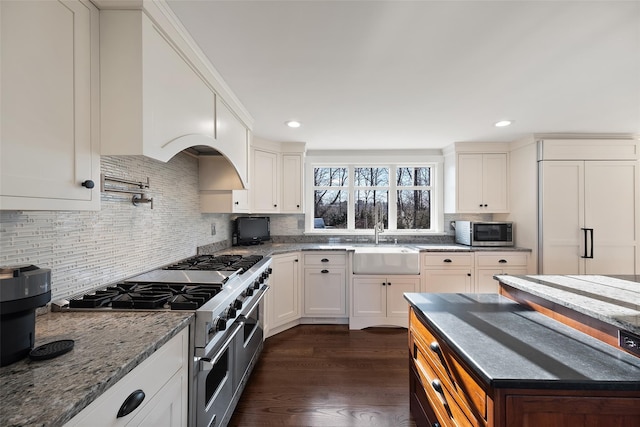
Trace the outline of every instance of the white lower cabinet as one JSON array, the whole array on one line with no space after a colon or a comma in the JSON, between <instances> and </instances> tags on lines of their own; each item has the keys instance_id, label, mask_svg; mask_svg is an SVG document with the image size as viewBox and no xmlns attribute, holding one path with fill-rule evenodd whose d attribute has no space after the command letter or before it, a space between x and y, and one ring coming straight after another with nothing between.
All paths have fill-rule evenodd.
<instances>
[{"instance_id":1,"label":"white lower cabinet","mask_svg":"<svg viewBox=\"0 0 640 427\"><path fill-rule=\"evenodd\" d=\"M304 254L303 311L303 317L347 317L346 302L346 255L330 253L315 252L310 254Z\"/></svg>"},{"instance_id":2,"label":"white lower cabinet","mask_svg":"<svg viewBox=\"0 0 640 427\"><path fill-rule=\"evenodd\" d=\"M350 329L360 329L372 326L392 325L404 327L408 327L408 305L402 294L408 292L418 292L420 287L420 276L391 275L393 276L364 275L352 277L351 310L349 321Z\"/></svg>"},{"instance_id":3,"label":"white lower cabinet","mask_svg":"<svg viewBox=\"0 0 640 427\"><path fill-rule=\"evenodd\" d=\"M65 426L90 426L94 427L105 426L187 426L188 414L188 354L189 328L185 329L173 338L69 421ZM120 408L128 397L141 390L145 394L142 403L127 416L117 417Z\"/></svg>"},{"instance_id":4,"label":"white lower cabinet","mask_svg":"<svg viewBox=\"0 0 640 427\"><path fill-rule=\"evenodd\" d=\"M272 263L272 273L269 280L270 289L267 295L267 321L265 326L266 336L272 335L288 328L290 323L299 321L301 314L300 303L299 260L300 256L298 252L292 254L274 255Z\"/></svg>"},{"instance_id":5,"label":"white lower cabinet","mask_svg":"<svg viewBox=\"0 0 640 427\"><path fill-rule=\"evenodd\" d=\"M478 252L475 254L476 272L476 285L475 292L482 293L499 293L499 283L492 277L497 274L522 275L528 274L529 255L525 252Z\"/></svg>"},{"instance_id":6,"label":"white lower cabinet","mask_svg":"<svg viewBox=\"0 0 640 427\"><path fill-rule=\"evenodd\" d=\"M424 292L437 293L466 293L473 292L473 286L474 254L470 252L466 253L449 252L436 252L432 253L427 253L422 255L422 280L421 289Z\"/></svg>"},{"instance_id":7,"label":"white lower cabinet","mask_svg":"<svg viewBox=\"0 0 640 427\"><path fill-rule=\"evenodd\" d=\"M421 288L422 292L437 293L499 293L499 283L492 278L496 274L524 275L529 273L529 253L522 251L512 251L478 250L474 252L434 252L422 254L422 268L421 272L422 280Z\"/></svg>"}]
</instances>

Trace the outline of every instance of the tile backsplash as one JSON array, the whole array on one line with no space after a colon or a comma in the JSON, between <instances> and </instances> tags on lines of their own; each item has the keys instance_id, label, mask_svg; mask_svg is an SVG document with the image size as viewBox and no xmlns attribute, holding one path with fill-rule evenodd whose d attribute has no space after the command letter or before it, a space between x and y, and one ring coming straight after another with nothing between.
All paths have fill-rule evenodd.
<instances>
[{"instance_id":1,"label":"tile backsplash","mask_svg":"<svg viewBox=\"0 0 640 427\"><path fill-rule=\"evenodd\" d=\"M61 211L0 211L0 266L11 266L31 264L52 270L52 299L63 298L126 278L196 254L197 247L219 242L223 247L230 241L230 214L201 214L199 210L198 179L198 160L188 154L180 153L166 163L139 156L102 156L101 171L107 175L135 181L145 181L148 176L151 184L146 196L154 198L153 211L148 204L132 205L131 194L102 192L101 211L93 212ZM212 224L217 232L212 236Z\"/></svg>"}]
</instances>

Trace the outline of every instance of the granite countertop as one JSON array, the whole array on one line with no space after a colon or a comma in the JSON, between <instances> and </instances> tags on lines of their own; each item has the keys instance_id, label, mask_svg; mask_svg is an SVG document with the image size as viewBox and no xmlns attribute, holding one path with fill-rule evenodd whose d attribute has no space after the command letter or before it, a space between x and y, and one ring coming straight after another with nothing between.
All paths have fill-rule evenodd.
<instances>
[{"instance_id":1,"label":"granite countertop","mask_svg":"<svg viewBox=\"0 0 640 427\"><path fill-rule=\"evenodd\" d=\"M473 371L491 387L498 388L568 389L597 390L640 390L640 359L626 353L504 297L497 294L430 294L408 293L404 296L416 310L425 323L439 333L450 347L461 356Z\"/></svg>"},{"instance_id":2,"label":"granite countertop","mask_svg":"<svg viewBox=\"0 0 640 427\"><path fill-rule=\"evenodd\" d=\"M0 368L0 425L4 427L23 426L59 426L64 424L178 333L192 322L193 313L163 312L120 312L116 315L112 312L77 312L49 313L37 316L35 346L69 338L75 341L73 350L56 358L42 361L32 361L27 358L4 367Z\"/></svg>"},{"instance_id":3,"label":"granite countertop","mask_svg":"<svg viewBox=\"0 0 640 427\"><path fill-rule=\"evenodd\" d=\"M496 279L505 284L594 318L622 329L635 333L640 335L640 276L567 275L536 275L518 276L496 275Z\"/></svg>"},{"instance_id":4,"label":"granite countertop","mask_svg":"<svg viewBox=\"0 0 640 427\"><path fill-rule=\"evenodd\" d=\"M368 246L375 246L371 243L263 243L265 244L246 246L237 246L213 252L216 254L233 254L248 255L255 254L268 256L300 251L352 251L359 247ZM382 247L389 246L399 246L415 248L421 252L463 252L496 251L510 251L531 252L532 249L516 247L471 247L463 245L453 244L433 244L403 243L393 244L388 243L378 245ZM207 253L205 251L199 254Z\"/></svg>"}]
</instances>

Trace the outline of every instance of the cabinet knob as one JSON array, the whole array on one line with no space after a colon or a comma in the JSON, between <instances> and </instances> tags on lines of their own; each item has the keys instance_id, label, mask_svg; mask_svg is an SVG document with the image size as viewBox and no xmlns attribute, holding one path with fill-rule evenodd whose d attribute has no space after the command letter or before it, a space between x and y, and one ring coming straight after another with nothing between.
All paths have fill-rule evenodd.
<instances>
[{"instance_id":1,"label":"cabinet knob","mask_svg":"<svg viewBox=\"0 0 640 427\"><path fill-rule=\"evenodd\" d=\"M237 205L240 203L237 201L233 203L236 205Z\"/></svg>"},{"instance_id":2,"label":"cabinet knob","mask_svg":"<svg viewBox=\"0 0 640 427\"><path fill-rule=\"evenodd\" d=\"M139 389L130 394L125 400L121 406L117 414L117 418L123 417L129 414L135 410L143 401L145 397L145 393Z\"/></svg>"},{"instance_id":3,"label":"cabinet knob","mask_svg":"<svg viewBox=\"0 0 640 427\"><path fill-rule=\"evenodd\" d=\"M277 204L272 205L275 207L273 208L277 207Z\"/></svg>"},{"instance_id":4,"label":"cabinet knob","mask_svg":"<svg viewBox=\"0 0 640 427\"><path fill-rule=\"evenodd\" d=\"M387 282L387 286L391 286L391 282Z\"/></svg>"},{"instance_id":5,"label":"cabinet knob","mask_svg":"<svg viewBox=\"0 0 640 427\"><path fill-rule=\"evenodd\" d=\"M329 273L329 271L325 269L321 270L321 274L322 273L324 274Z\"/></svg>"},{"instance_id":6,"label":"cabinet knob","mask_svg":"<svg viewBox=\"0 0 640 427\"><path fill-rule=\"evenodd\" d=\"M296 262L299 262L299 260L297 259L293 260Z\"/></svg>"},{"instance_id":7,"label":"cabinet knob","mask_svg":"<svg viewBox=\"0 0 640 427\"><path fill-rule=\"evenodd\" d=\"M497 262L502 263L507 263L507 260L503 259L501 259Z\"/></svg>"},{"instance_id":8,"label":"cabinet knob","mask_svg":"<svg viewBox=\"0 0 640 427\"><path fill-rule=\"evenodd\" d=\"M83 185L81 186L88 188L86 189L91 189L95 187L95 185L94 181L90 180L86 180L80 184Z\"/></svg>"},{"instance_id":9,"label":"cabinet knob","mask_svg":"<svg viewBox=\"0 0 640 427\"><path fill-rule=\"evenodd\" d=\"M452 261L451 259L447 258L442 261L446 263L451 263Z\"/></svg>"},{"instance_id":10,"label":"cabinet knob","mask_svg":"<svg viewBox=\"0 0 640 427\"><path fill-rule=\"evenodd\" d=\"M300 208L300 205L296 205L297 208Z\"/></svg>"},{"instance_id":11,"label":"cabinet knob","mask_svg":"<svg viewBox=\"0 0 640 427\"><path fill-rule=\"evenodd\" d=\"M471 277L471 273L467 273L467 276L470 277Z\"/></svg>"},{"instance_id":12,"label":"cabinet knob","mask_svg":"<svg viewBox=\"0 0 640 427\"><path fill-rule=\"evenodd\" d=\"M382 282L382 286L386 286L386 282Z\"/></svg>"}]
</instances>

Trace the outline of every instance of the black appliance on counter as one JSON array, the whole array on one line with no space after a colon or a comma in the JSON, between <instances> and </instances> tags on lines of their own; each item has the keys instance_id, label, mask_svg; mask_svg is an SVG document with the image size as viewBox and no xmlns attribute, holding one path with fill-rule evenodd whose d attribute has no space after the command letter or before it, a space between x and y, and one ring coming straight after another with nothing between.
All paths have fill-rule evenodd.
<instances>
[{"instance_id":1,"label":"black appliance on counter","mask_svg":"<svg viewBox=\"0 0 640 427\"><path fill-rule=\"evenodd\" d=\"M232 239L232 243L235 245L255 245L271 239L270 234L270 217L239 217L235 219L234 233Z\"/></svg>"},{"instance_id":2,"label":"black appliance on counter","mask_svg":"<svg viewBox=\"0 0 640 427\"><path fill-rule=\"evenodd\" d=\"M0 366L5 366L15 362L27 356L34 345L35 339L35 309L45 305L51 300L51 273L50 269L39 268L33 265L28 266L6 267L0 268Z\"/></svg>"}]
</instances>

